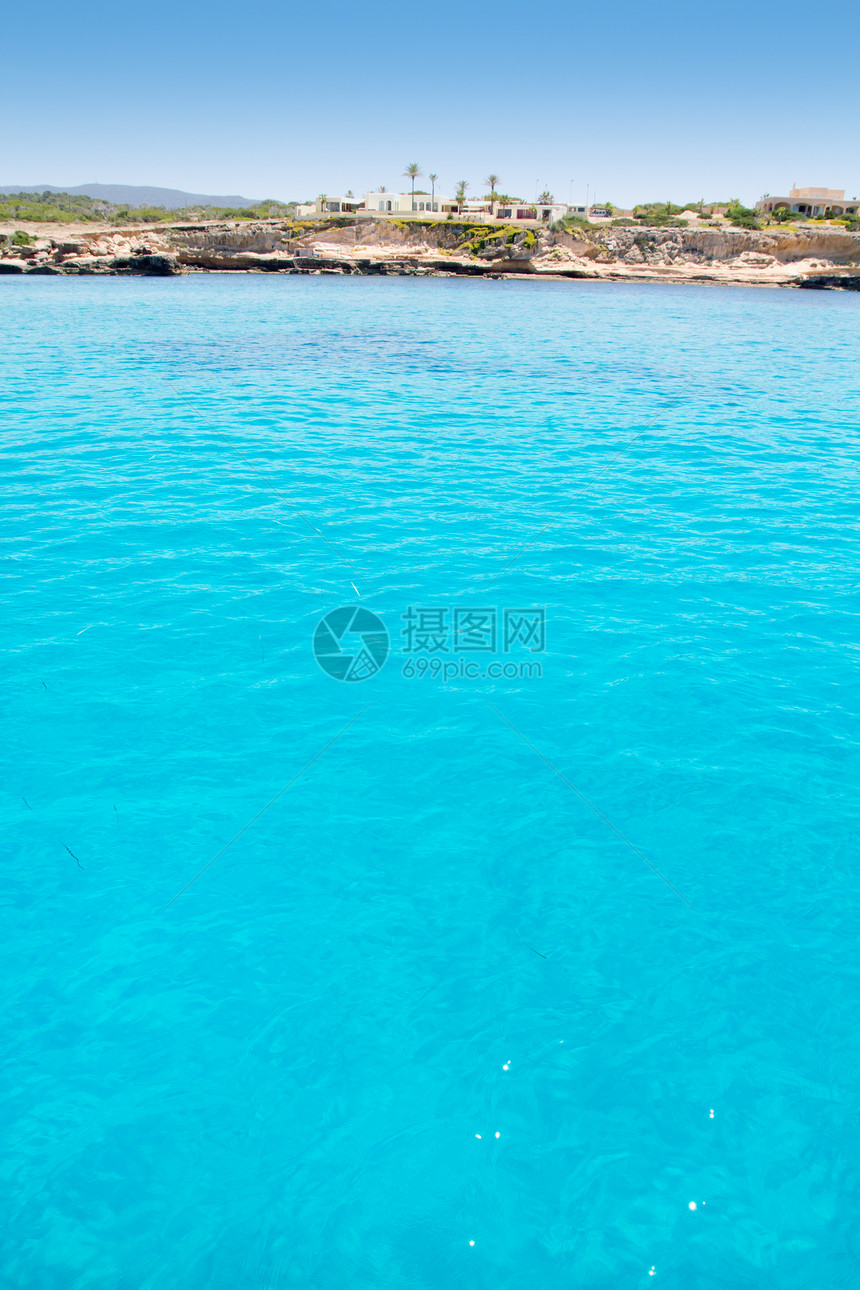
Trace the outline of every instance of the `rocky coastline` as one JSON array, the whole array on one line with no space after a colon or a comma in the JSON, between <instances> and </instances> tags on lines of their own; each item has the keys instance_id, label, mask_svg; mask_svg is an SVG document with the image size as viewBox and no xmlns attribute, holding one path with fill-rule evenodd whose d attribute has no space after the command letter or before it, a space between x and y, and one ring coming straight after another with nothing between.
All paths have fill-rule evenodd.
<instances>
[{"instance_id":1,"label":"rocky coastline","mask_svg":"<svg viewBox=\"0 0 860 1290\"><path fill-rule=\"evenodd\" d=\"M425 223L362 219L295 223L283 220L223 221L121 228L86 225L35 226L25 244L19 229L0 228L0 274L171 276L199 272L437 276L564 278L624 282L637 281L860 290L860 234L833 227L776 227L763 230L635 227L585 227L574 232L448 223Z\"/></svg>"}]
</instances>

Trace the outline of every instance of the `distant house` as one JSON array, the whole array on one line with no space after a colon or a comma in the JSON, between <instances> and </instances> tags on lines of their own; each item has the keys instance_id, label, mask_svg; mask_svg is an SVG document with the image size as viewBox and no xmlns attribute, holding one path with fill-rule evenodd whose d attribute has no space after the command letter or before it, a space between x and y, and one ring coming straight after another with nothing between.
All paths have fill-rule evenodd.
<instances>
[{"instance_id":1,"label":"distant house","mask_svg":"<svg viewBox=\"0 0 860 1290\"><path fill-rule=\"evenodd\" d=\"M860 201L856 198L845 200L844 190L832 190L825 188L808 187L802 188L793 187L787 197L766 195L756 203L756 208L764 213L771 213L780 208L811 217L830 215L832 217L856 214L860 211Z\"/></svg>"},{"instance_id":2,"label":"distant house","mask_svg":"<svg viewBox=\"0 0 860 1290\"><path fill-rule=\"evenodd\" d=\"M363 204L361 199L351 196L345 196L331 197L325 196L317 198L315 202L301 204L297 206L296 211L298 217L334 214L346 214L353 213L361 208Z\"/></svg>"},{"instance_id":3,"label":"distant house","mask_svg":"<svg viewBox=\"0 0 860 1290\"><path fill-rule=\"evenodd\" d=\"M364 207L368 213L397 214L446 214L458 209L456 199L437 193L433 194L421 192L393 193L385 191L366 192L363 203Z\"/></svg>"},{"instance_id":4,"label":"distant house","mask_svg":"<svg viewBox=\"0 0 860 1290\"><path fill-rule=\"evenodd\" d=\"M530 204L520 203L513 205L494 203L491 212L494 218L508 222L534 222L546 224L552 223L577 210L563 203L540 203Z\"/></svg>"},{"instance_id":5,"label":"distant house","mask_svg":"<svg viewBox=\"0 0 860 1290\"><path fill-rule=\"evenodd\" d=\"M457 198L438 193L414 192L392 192L378 190L365 193L364 198L320 196L315 202L297 205L297 217L320 217L353 214L366 218L385 217L439 219L453 216L479 223L493 223L497 221L532 224L551 224L569 214L587 216L586 207L571 207L562 203L502 203L488 199L457 200Z\"/></svg>"}]
</instances>

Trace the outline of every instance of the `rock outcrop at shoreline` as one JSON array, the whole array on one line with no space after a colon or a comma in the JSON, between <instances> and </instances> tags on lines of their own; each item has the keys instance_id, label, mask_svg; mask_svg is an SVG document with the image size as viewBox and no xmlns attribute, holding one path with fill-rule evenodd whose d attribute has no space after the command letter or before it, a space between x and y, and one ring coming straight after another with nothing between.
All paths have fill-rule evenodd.
<instances>
[{"instance_id":1,"label":"rock outcrop at shoreline","mask_svg":"<svg viewBox=\"0 0 860 1290\"><path fill-rule=\"evenodd\" d=\"M290 223L286 221L229 221L125 228L62 227L40 226L25 245L20 233L0 231L0 274L169 276L191 272L241 272L501 276L564 277L616 281L660 281L781 286L860 290L860 235L835 228L776 228L763 230L625 227L586 227L576 232L484 226L450 222L426 223L362 219Z\"/></svg>"}]
</instances>

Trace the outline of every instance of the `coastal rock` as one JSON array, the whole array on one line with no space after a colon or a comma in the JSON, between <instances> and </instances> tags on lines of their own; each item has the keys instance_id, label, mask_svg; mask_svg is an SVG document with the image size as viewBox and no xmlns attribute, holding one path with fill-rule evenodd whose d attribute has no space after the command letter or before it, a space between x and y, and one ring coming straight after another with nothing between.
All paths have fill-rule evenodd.
<instances>
[{"instance_id":1,"label":"coastal rock","mask_svg":"<svg viewBox=\"0 0 860 1290\"><path fill-rule=\"evenodd\" d=\"M488 260L507 259L511 258L508 245L502 242L493 242L478 250L477 255L479 259Z\"/></svg>"},{"instance_id":2,"label":"coastal rock","mask_svg":"<svg viewBox=\"0 0 860 1290\"><path fill-rule=\"evenodd\" d=\"M582 257L589 247L589 242L580 238L575 238L567 233L560 232L552 235L553 244L557 245L566 249L575 257Z\"/></svg>"},{"instance_id":3,"label":"coastal rock","mask_svg":"<svg viewBox=\"0 0 860 1290\"><path fill-rule=\"evenodd\" d=\"M176 261L180 266L219 271L232 270L262 270L271 272L292 269L297 263L296 257L260 252L233 251L227 248L207 249L181 248L176 253ZM303 263L302 267L318 267L317 258L308 257Z\"/></svg>"},{"instance_id":4,"label":"coastal rock","mask_svg":"<svg viewBox=\"0 0 860 1290\"><path fill-rule=\"evenodd\" d=\"M19 228L9 224L0 234L0 273L133 274L168 276L178 273L211 271L475 276L548 275L609 280L738 283L856 290L851 279L860 276L860 235L843 229L782 226L758 230L718 227L669 228L628 225L577 228L576 233L451 221L419 222L357 218L351 221L224 220L175 225L112 228L84 226L59 226L53 239L42 235L23 246L12 240Z\"/></svg>"},{"instance_id":5,"label":"coastal rock","mask_svg":"<svg viewBox=\"0 0 860 1290\"><path fill-rule=\"evenodd\" d=\"M802 288L831 289L854 291L860 291L860 275L844 274L817 274L808 276L798 281L798 286Z\"/></svg>"},{"instance_id":6,"label":"coastal rock","mask_svg":"<svg viewBox=\"0 0 860 1290\"><path fill-rule=\"evenodd\" d=\"M513 273L519 275L531 273L535 272L535 264L531 259L521 258L512 258L493 261L492 268L494 273L501 274L509 274ZM556 268L552 264L551 269Z\"/></svg>"},{"instance_id":7,"label":"coastal rock","mask_svg":"<svg viewBox=\"0 0 860 1290\"><path fill-rule=\"evenodd\" d=\"M739 262L754 267L764 267L769 266L775 263L774 256L752 251L744 251L737 257Z\"/></svg>"},{"instance_id":8,"label":"coastal rock","mask_svg":"<svg viewBox=\"0 0 860 1290\"><path fill-rule=\"evenodd\" d=\"M177 262L173 257L161 254L140 254L113 258L109 266L114 272L152 276L171 276L180 272Z\"/></svg>"},{"instance_id":9,"label":"coastal rock","mask_svg":"<svg viewBox=\"0 0 860 1290\"><path fill-rule=\"evenodd\" d=\"M87 275L110 274L112 271L107 260L96 257L82 257L65 260L57 266L62 275Z\"/></svg>"}]
</instances>

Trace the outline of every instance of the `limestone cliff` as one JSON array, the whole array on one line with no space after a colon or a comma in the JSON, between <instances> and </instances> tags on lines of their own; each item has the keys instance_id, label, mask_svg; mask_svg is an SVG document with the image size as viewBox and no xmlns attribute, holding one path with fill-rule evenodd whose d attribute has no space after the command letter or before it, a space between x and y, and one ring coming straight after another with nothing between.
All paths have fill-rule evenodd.
<instances>
[{"instance_id":1,"label":"limestone cliff","mask_svg":"<svg viewBox=\"0 0 860 1290\"><path fill-rule=\"evenodd\" d=\"M756 285L860 288L860 235L831 227L819 229L774 228L756 232L738 229L585 228L576 232L484 226L450 222L426 223L360 219L292 223L285 221L229 221L119 229L87 226L39 227L26 243L19 232L0 230L0 273L75 274L170 274L200 271L251 271L301 273L463 274L489 276L523 274L631 281L717 282Z\"/></svg>"}]
</instances>

